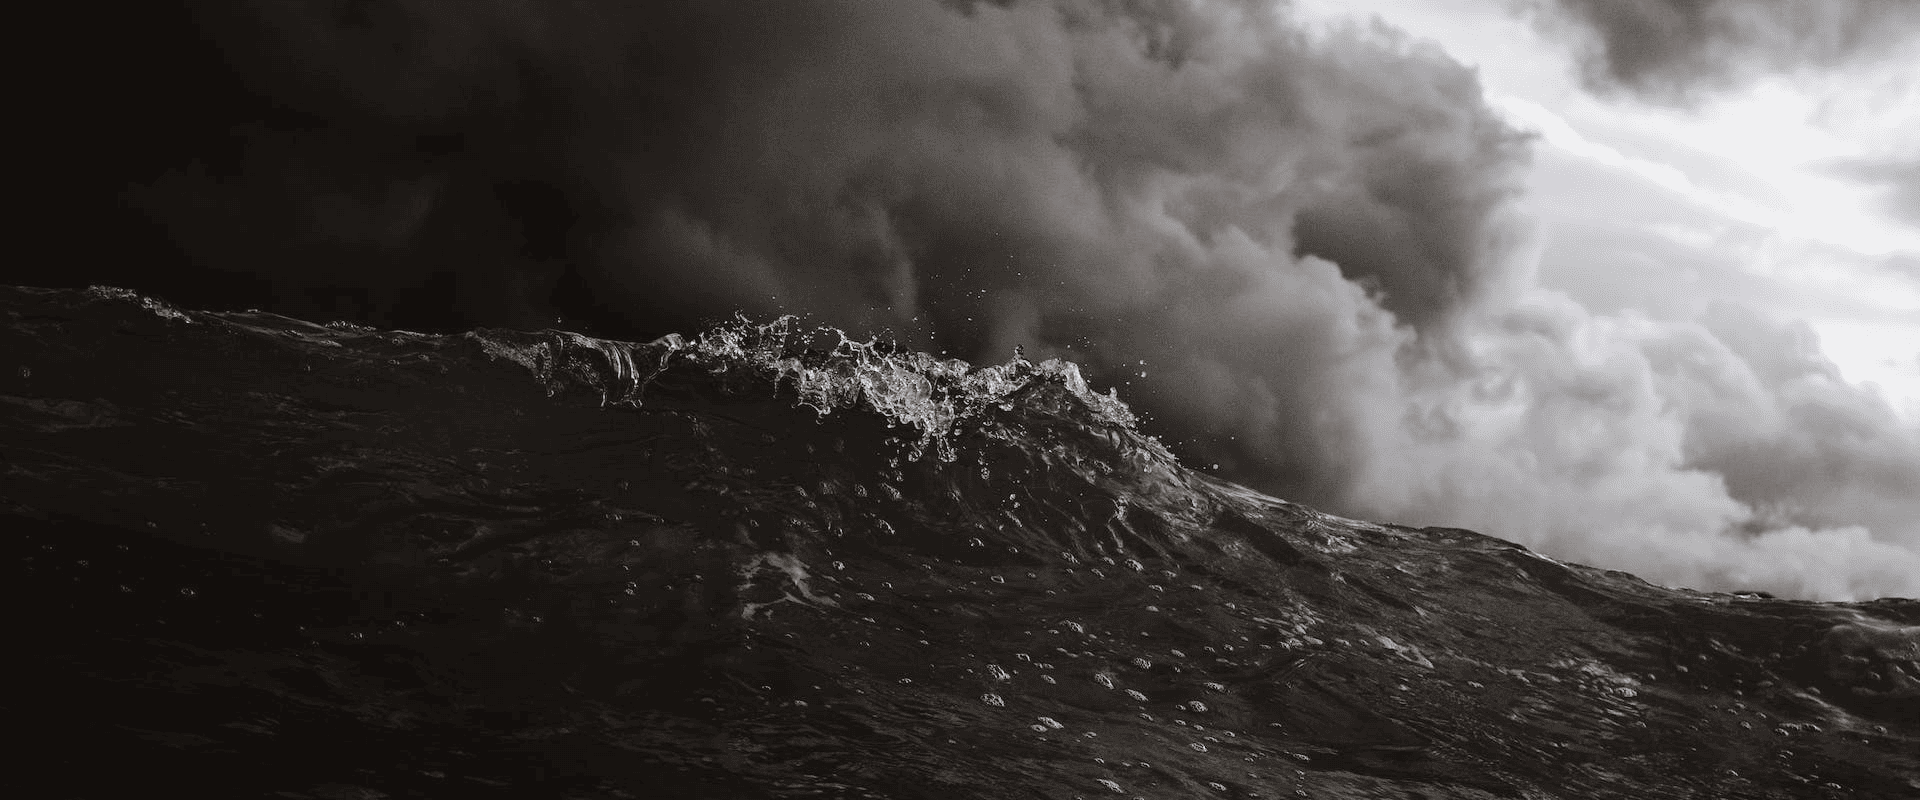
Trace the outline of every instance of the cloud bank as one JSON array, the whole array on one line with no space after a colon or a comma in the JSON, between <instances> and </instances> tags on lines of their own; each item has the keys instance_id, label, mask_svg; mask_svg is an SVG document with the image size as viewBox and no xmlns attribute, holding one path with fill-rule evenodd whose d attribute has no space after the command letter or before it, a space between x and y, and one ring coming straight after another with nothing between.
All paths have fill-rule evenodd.
<instances>
[{"instance_id":1,"label":"cloud bank","mask_svg":"<svg viewBox=\"0 0 1920 800\"><path fill-rule=\"evenodd\" d=\"M227 122L178 133L178 151L146 162L123 197L202 271L269 282L277 309L402 323L451 308L449 321L538 325L560 314L611 330L656 334L732 311L795 312L858 332L889 328L910 344L981 360L1003 360L1014 348L1076 359L1113 384L1188 461L1283 496L1370 519L1475 527L1568 559L1631 570L1658 582L1828 598L1920 593L1920 440L1881 401L1841 381L1802 328L1729 306L1688 324L1596 313L1534 285L1540 243L1513 207L1529 165L1530 141L1489 108L1471 70L1381 24L1308 34L1278 4L1218 1L570 3L420 0L372 6L327 2L209 5L194 20L228 68ZM1654 75L1658 58L1622 75Z\"/></svg>"}]
</instances>

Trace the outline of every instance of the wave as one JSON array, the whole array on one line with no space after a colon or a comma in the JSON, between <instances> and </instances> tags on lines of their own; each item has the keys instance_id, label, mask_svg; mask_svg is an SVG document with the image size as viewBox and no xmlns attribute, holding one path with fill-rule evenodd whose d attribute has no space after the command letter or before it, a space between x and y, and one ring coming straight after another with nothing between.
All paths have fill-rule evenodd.
<instances>
[{"instance_id":1,"label":"wave","mask_svg":"<svg viewBox=\"0 0 1920 800\"><path fill-rule=\"evenodd\" d=\"M1 501L25 592L66 614L35 616L22 640L28 674L62 712L35 718L51 765L110 755L134 776L222 775L233 786L319 797L350 791L718 797L970 797L1128 793L1143 796L1361 796L1431 792L1473 797L1803 796L1827 783L1888 796L1920 789L1920 602L1818 603L1666 589L1463 530L1410 528L1335 517L1184 468L1112 392L1095 392L1067 361L974 366L787 320L732 320L695 335L632 344L554 330L427 335L250 313L189 312L127 291L0 288L0 349L17 363L0 374ZM125 788L115 776L68 771L76 794ZM315 766L318 747L345 754Z\"/></svg>"}]
</instances>

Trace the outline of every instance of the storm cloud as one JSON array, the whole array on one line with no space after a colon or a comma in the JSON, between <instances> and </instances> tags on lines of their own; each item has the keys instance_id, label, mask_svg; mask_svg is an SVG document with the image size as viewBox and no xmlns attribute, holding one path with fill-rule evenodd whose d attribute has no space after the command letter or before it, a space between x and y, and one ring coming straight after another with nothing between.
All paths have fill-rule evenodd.
<instances>
[{"instance_id":1,"label":"storm cloud","mask_svg":"<svg viewBox=\"0 0 1920 800\"><path fill-rule=\"evenodd\" d=\"M1537 13L1546 27L1578 38L1583 49L1584 77L1590 88L1627 90L1647 98L1682 103L1708 91L1736 86L1759 75L1805 68L1824 68L1878 55L1920 33L1920 8L1903 0L1525 0L1519 5Z\"/></svg>"},{"instance_id":2,"label":"storm cloud","mask_svg":"<svg viewBox=\"0 0 1920 800\"><path fill-rule=\"evenodd\" d=\"M1122 394L1189 463L1333 511L1417 524L1466 524L1569 558L1634 570L1656 581L1829 597L1920 593L1920 532L1913 529L1920 446L1885 406L1835 378L1795 328L1730 309L1704 323L1664 323L1593 312L1534 285L1540 243L1514 208L1530 162L1530 140L1489 108L1472 70L1380 23L1307 33L1281 4L1221 1L567 3L418 1L372 5L326 2L205 5L190 25L219 47L204 77L222 88L220 112L159 124L164 143L133 163L118 198L181 258L114 276L190 304L199 276L268 288L232 297L291 313L401 325L550 324L555 317L611 335L657 335L729 313L796 313L861 334L889 328L907 344L982 361L1027 354L1073 358Z\"/></svg>"}]
</instances>

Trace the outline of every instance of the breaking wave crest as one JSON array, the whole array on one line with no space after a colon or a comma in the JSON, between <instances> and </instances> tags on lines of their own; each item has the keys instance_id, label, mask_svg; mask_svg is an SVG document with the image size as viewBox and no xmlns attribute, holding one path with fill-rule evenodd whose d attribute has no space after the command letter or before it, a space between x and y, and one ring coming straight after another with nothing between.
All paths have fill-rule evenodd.
<instances>
[{"instance_id":1,"label":"breaking wave crest","mask_svg":"<svg viewBox=\"0 0 1920 800\"><path fill-rule=\"evenodd\" d=\"M1007 412L1029 390L1042 384L1057 386L1076 401L1088 425L1134 430L1139 420L1112 388L1104 394L1091 389L1077 364L1055 358L1033 363L1018 352L1004 365L975 366L962 360L903 351L878 338L860 341L833 327L803 328L790 315L762 324L740 316L689 339L676 333L648 343L612 341L564 331L533 333L490 329L467 334L492 357L510 360L528 369L551 396L573 388L598 392L603 405L643 406L648 385L676 364L701 369L716 377L770 385L823 417L859 409L879 414L892 426L910 426L918 436L908 443L908 459L919 460L930 453L945 463L956 459L952 436L960 426L994 407Z\"/></svg>"}]
</instances>

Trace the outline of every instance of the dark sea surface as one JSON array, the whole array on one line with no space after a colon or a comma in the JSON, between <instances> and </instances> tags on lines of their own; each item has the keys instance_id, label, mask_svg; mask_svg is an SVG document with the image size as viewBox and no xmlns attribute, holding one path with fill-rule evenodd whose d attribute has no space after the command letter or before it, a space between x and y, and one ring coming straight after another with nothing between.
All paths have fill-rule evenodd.
<instances>
[{"instance_id":1,"label":"dark sea surface","mask_svg":"<svg viewBox=\"0 0 1920 800\"><path fill-rule=\"evenodd\" d=\"M1022 360L980 368L780 323L726 323L698 336L632 345L562 332L483 330L453 337L313 324L268 314L186 312L121 290L0 289L0 523L14 599L6 711L17 737L7 796L754 798L1880 798L1920 796L1920 600L1820 603L1659 588L1626 574L1561 563L1468 530L1410 528L1337 518L1191 471L1138 429L1121 399L1089 390L1072 364Z\"/></svg>"}]
</instances>

